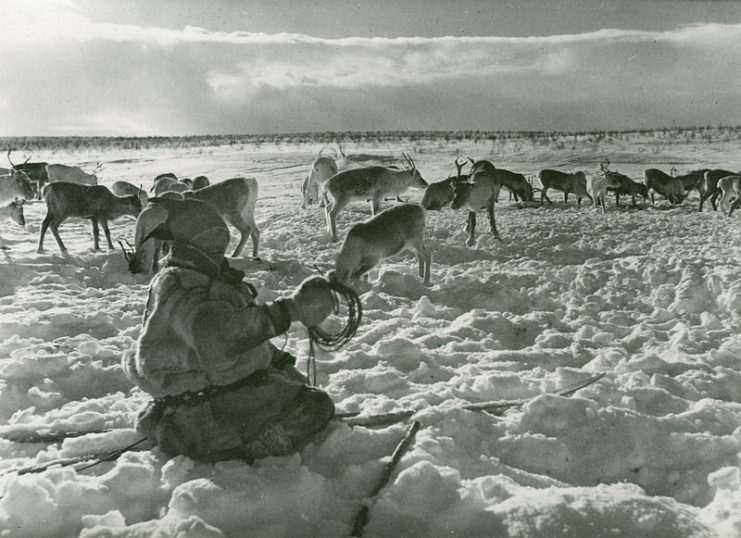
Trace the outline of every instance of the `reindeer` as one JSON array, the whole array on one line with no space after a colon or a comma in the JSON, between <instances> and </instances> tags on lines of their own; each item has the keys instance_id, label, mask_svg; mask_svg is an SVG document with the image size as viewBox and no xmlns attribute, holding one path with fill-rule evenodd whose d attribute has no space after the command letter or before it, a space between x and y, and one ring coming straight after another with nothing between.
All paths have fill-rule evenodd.
<instances>
[{"instance_id":1,"label":"reindeer","mask_svg":"<svg viewBox=\"0 0 741 538\"><path fill-rule=\"evenodd\" d=\"M117 196L128 196L135 195L139 197L142 207L144 207L148 201L149 198L147 194L143 189L141 185L137 187L133 184L129 182L120 180L113 183L110 190Z\"/></svg>"},{"instance_id":2,"label":"reindeer","mask_svg":"<svg viewBox=\"0 0 741 538\"><path fill-rule=\"evenodd\" d=\"M338 145L340 152L340 163L337 168L340 170L356 167L366 167L369 165L378 165L390 167L395 167L400 159L392 155L359 153L351 154L346 154L341 145ZM338 159L336 152L335 153L335 159ZM328 148L333 150L333 148Z\"/></svg>"},{"instance_id":3,"label":"reindeer","mask_svg":"<svg viewBox=\"0 0 741 538\"><path fill-rule=\"evenodd\" d=\"M377 265L382 260L407 249L414 251L418 261L419 273L425 285L430 285L430 275L431 255L424 242L425 210L419 205L405 203L391 207L379 213L367 221L353 225L348 232L336 261L335 278L346 286L354 279L358 279Z\"/></svg>"},{"instance_id":4,"label":"reindeer","mask_svg":"<svg viewBox=\"0 0 741 538\"><path fill-rule=\"evenodd\" d=\"M712 169L705 172L703 176L703 186L699 206L699 211L702 212L703 206L706 200L710 199L713 209L717 210L716 200L720 195L720 191L718 187L718 181L724 177L732 175L741 175L727 170L719 169Z\"/></svg>"},{"instance_id":5,"label":"reindeer","mask_svg":"<svg viewBox=\"0 0 741 538\"><path fill-rule=\"evenodd\" d=\"M440 210L452 201L454 194L454 190L457 184L468 179L469 174L461 174L462 168L466 165L466 160L460 163L456 158L455 163L457 170L456 176L450 176L446 179L440 182L430 184L426 189L420 205L427 210Z\"/></svg>"},{"instance_id":6,"label":"reindeer","mask_svg":"<svg viewBox=\"0 0 741 538\"><path fill-rule=\"evenodd\" d=\"M649 193L652 205L655 204L655 193L661 194L673 205L681 204L687 196L687 191L696 188L697 183L703 178L695 172L680 176L671 176L658 169L650 168L643 171L645 183ZM686 183L690 188L686 188Z\"/></svg>"},{"instance_id":7,"label":"reindeer","mask_svg":"<svg viewBox=\"0 0 741 538\"><path fill-rule=\"evenodd\" d=\"M254 213L258 195L258 184L256 179L252 177L246 178L240 177L226 180L195 191L186 191L181 194L187 199L194 199L211 203L218 211L225 221L239 230L240 234L240 240L231 256L236 257L240 255L249 237L251 237L253 244L252 256L256 258L258 250L260 234L254 219Z\"/></svg>"},{"instance_id":8,"label":"reindeer","mask_svg":"<svg viewBox=\"0 0 741 538\"><path fill-rule=\"evenodd\" d=\"M16 198L16 199L4 206L0 207L0 222L7 220L11 220L13 221L23 228L25 228L25 218L23 206L25 201L23 198ZM9 248L5 245L4 240L0 237L0 249L5 250Z\"/></svg>"},{"instance_id":9,"label":"reindeer","mask_svg":"<svg viewBox=\"0 0 741 538\"><path fill-rule=\"evenodd\" d=\"M321 201L319 194L322 190L324 183L338 172L338 168L334 159L330 157L321 155L325 148L319 151L319 155L313 162L309 173L304 180L302 184L302 201L301 208L305 210L308 206ZM327 201L321 200L322 207Z\"/></svg>"},{"instance_id":10,"label":"reindeer","mask_svg":"<svg viewBox=\"0 0 741 538\"><path fill-rule=\"evenodd\" d=\"M7 175L0 175L0 203L6 203L13 200L18 197L26 199L31 199L35 198L36 194L35 190L28 176L25 172L19 171L15 169L11 169Z\"/></svg>"},{"instance_id":11,"label":"reindeer","mask_svg":"<svg viewBox=\"0 0 741 538\"><path fill-rule=\"evenodd\" d=\"M721 209L721 212L726 211L729 218L731 217L735 209L741 208L741 176L737 175L731 175L720 179L718 182L718 187L722 193L719 205Z\"/></svg>"},{"instance_id":12,"label":"reindeer","mask_svg":"<svg viewBox=\"0 0 741 538\"><path fill-rule=\"evenodd\" d=\"M474 162L470 159L473 164L467 181L459 183L455 188L454 197L451 203L451 208L456 210L466 206L469 210L468 219L465 229L468 233L466 245L473 246L475 242L476 212L482 209L487 209L491 231L495 238L501 240L495 224L494 207L502 186L497 178L495 166L490 162L483 160Z\"/></svg>"},{"instance_id":13,"label":"reindeer","mask_svg":"<svg viewBox=\"0 0 741 538\"><path fill-rule=\"evenodd\" d=\"M580 206L582 198L586 196L592 201L591 195L587 192L587 181L585 173L581 171L571 173L567 173L556 170L549 169L539 170L538 177L542 186L541 195L541 205L544 205L544 200L547 200L553 206L553 202L547 197L547 191L552 188L563 192L564 199L564 203L568 203L568 195L573 192L577 197L577 204Z\"/></svg>"},{"instance_id":14,"label":"reindeer","mask_svg":"<svg viewBox=\"0 0 741 538\"><path fill-rule=\"evenodd\" d=\"M12 149L9 149L7 153L7 158L12 170L19 172L24 172L27 176L28 180L35 182L36 186L35 197L41 200L41 191L44 185L48 183L49 179L47 175L46 168L48 163L44 162L29 162L31 157L29 156L24 163L17 165L13 163L10 157Z\"/></svg>"},{"instance_id":15,"label":"reindeer","mask_svg":"<svg viewBox=\"0 0 741 538\"><path fill-rule=\"evenodd\" d=\"M408 155L403 154L408 167L404 171L381 166L377 166L348 170L338 173L324 183L322 195L329 201L325 207L325 215L327 223L327 231L331 234L333 241L337 241L336 218L340 211L351 201L370 199L372 216L378 213L381 201L387 196L397 196L410 188L426 188L427 184L418 171L414 162Z\"/></svg>"},{"instance_id":16,"label":"reindeer","mask_svg":"<svg viewBox=\"0 0 741 538\"><path fill-rule=\"evenodd\" d=\"M194 177L191 189L195 191L209 186L211 181L205 176L202 175L195 178Z\"/></svg>"},{"instance_id":17,"label":"reindeer","mask_svg":"<svg viewBox=\"0 0 741 538\"><path fill-rule=\"evenodd\" d=\"M159 196L165 192L172 191L182 193L191 190L187 183L181 181L170 177L163 177L158 179L150 190L150 192L154 192L154 196Z\"/></svg>"},{"instance_id":18,"label":"reindeer","mask_svg":"<svg viewBox=\"0 0 741 538\"><path fill-rule=\"evenodd\" d=\"M598 208L601 204L603 215L606 211L606 199L608 184L608 178L603 174L591 174L586 177L586 190L593 201L595 208Z\"/></svg>"},{"instance_id":19,"label":"reindeer","mask_svg":"<svg viewBox=\"0 0 741 538\"><path fill-rule=\"evenodd\" d=\"M497 168L488 161L478 161L489 163L493 169L492 174L501 187L506 187L514 196L516 202L521 199L525 202L531 202L534 200L532 187L523 174L512 172L508 170ZM473 166L474 160L469 157L469 160Z\"/></svg>"},{"instance_id":20,"label":"reindeer","mask_svg":"<svg viewBox=\"0 0 741 538\"><path fill-rule=\"evenodd\" d=\"M607 158L600 166L600 172L605 178L607 182L607 190L615 193L616 206L620 208L619 200L621 195L631 195L632 206L636 208L636 195L640 195L646 200L648 200L648 190L646 185L635 181L627 176L616 171L609 170L610 161Z\"/></svg>"},{"instance_id":21,"label":"reindeer","mask_svg":"<svg viewBox=\"0 0 741 538\"><path fill-rule=\"evenodd\" d=\"M73 183L58 182L47 185L43 190L43 194L47 207L47 213L41 225L37 252L42 254L45 232L50 228L62 253L68 252L57 230L64 220L70 217L87 218L91 220L93 233L94 249L100 251L98 223L103 227L109 250L113 250L108 224L108 220L112 220L124 215L137 217L142 208L138 195L122 196L116 196L107 187L99 185L91 186L80 185Z\"/></svg>"},{"instance_id":22,"label":"reindeer","mask_svg":"<svg viewBox=\"0 0 741 538\"><path fill-rule=\"evenodd\" d=\"M80 168L75 166L69 166L61 164L49 164L45 167L49 183L63 182L74 183L82 185L98 185L97 173L102 169L102 163L97 163L96 167L93 172L89 174L85 172Z\"/></svg>"}]
</instances>

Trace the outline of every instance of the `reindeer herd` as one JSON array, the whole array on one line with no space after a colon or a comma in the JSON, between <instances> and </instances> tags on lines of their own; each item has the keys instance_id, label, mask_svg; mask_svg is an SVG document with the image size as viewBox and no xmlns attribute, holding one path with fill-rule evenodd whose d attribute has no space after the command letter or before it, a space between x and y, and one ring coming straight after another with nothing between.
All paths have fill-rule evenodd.
<instances>
[{"instance_id":1,"label":"reindeer herd","mask_svg":"<svg viewBox=\"0 0 741 538\"><path fill-rule=\"evenodd\" d=\"M441 182L427 184L412 158L404 152L399 160L390 156L365 154L346 154L340 146L340 152L325 148L319 152L301 186L302 209L317 204L324 208L327 234L338 242L337 216L350 202L366 200L370 203L371 218L350 228L346 234L335 263L334 277L346 284L365 275L383 259L407 249L415 252L424 284L429 286L431 255L424 241L426 210L468 209L466 245L475 244L476 214L485 208L494 238L500 239L495 220L495 206L503 187L523 206L553 204L547 191L562 191L566 204L570 194L575 194L578 206L585 197L605 213L608 193L614 193L616 206L620 206L620 196L630 196L634 207L637 195L654 204L656 195L662 196L671 204L681 204L693 189L700 194L700 212L707 199L717 210L717 198L722 212L730 217L741 204L741 175L727 170L703 169L675 177L652 167L644 171L644 183L610 169L609 161L602 162L599 170L591 174L544 169L537 174L540 185L540 202L535 201L535 188L525 175L499 168L487 160L455 161L456 173ZM148 190L125 181L116 181L111 188L97 184L98 166L92 174L75 167L57 164L25 162L17 165L10 161L10 150L7 155L12 168L0 172L0 219L9 218L24 226L23 200L43 197L48 211L41 225L37 251L44 252L44 236L50 228L61 252L67 252L58 230L63 221L71 216L91 220L94 248L99 249L99 226L103 228L108 248L114 249L107 222L124 215L138 217L147 204L161 199L192 200L213 205L225 220L241 233L232 257L240 256L249 238L253 242L252 255L257 258L260 234L254 219L259 186L254 178L233 178L211 185L206 177L178 178L173 172L157 175ZM137 222L134 248L126 253L131 270L157 270L160 251L167 246L160 240L148 240L143 231L152 228L144 212ZM381 203L389 198L397 200L410 189L425 189L420 205L403 202L381 212ZM462 171L468 163L471 167L467 174ZM198 206L189 201L183 208ZM142 261L148 257L151 262L147 267Z\"/></svg>"}]
</instances>

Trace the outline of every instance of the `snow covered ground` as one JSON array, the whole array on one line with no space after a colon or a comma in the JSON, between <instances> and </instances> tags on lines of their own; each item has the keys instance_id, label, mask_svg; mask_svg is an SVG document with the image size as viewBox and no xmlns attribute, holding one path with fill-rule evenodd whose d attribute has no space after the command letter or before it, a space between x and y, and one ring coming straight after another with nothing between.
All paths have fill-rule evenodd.
<instances>
[{"instance_id":1,"label":"snow covered ground","mask_svg":"<svg viewBox=\"0 0 741 538\"><path fill-rule=\"evenodd\" d=\"M475 248L465 247L464 212L428 212L427 241L433 255L432 288L421 285L411 254L390 259L361 286L364 320L356 337L338 353L318 355L318 383L334 397L338 411L368 414L414 409L422 427L390 482L372 507L365 537L510 536L732 537L741 533L741 221L709 211L698 214L696 193L681 207L608 208L607 214L575 205L520 209L504 195L495 212L503 242L494 240L482 213ZM129 275L121 252L93 252L88 221L70 220L59 229L71 253L61 257L50 233L43 256L34 252L44 204L26 206L26 232L9 222L0 225L0 234L13 249L0 264L0 435L7 437L28 432L114 430L50 443L0 442L0 536L343 537L408 425L372 429L336 424L298 455L246 464L236 461L207 465L149 450L128 452L116 461L78 472L69 467L18 476L12 468L124 446L140 437L131 428L134 414L147 398L124 377L119 363L138 335L149 277ZM340 246L329 241L320 209L299 210L299 184L318 145L95 152L38 156L69 165L103 161L102 183L123 179L148 186L155 174L168 171L192 177L202 173L217 181L238 175L255 175L260 185L257 220L262 232L261 261L235 259L267 301L290 291L317 266L329 269ZM447 176L457 153L486 159L529 175L544 167L593 170L605 155L635 179L644 168L741 167L738 146L671 145L659 149L647 143L565 151L522 145L419 143L414 158L425 179L436 182ZM465 403L530 398L528 404L499 416L459 409ZM305 331L296 323L285 338L274 339L305 363L309 346ZM369 215L366 204L355 204L339 215L339 234ZM606 377L568 398L546 394L599 373ZM133 220L125 217L112 226L114 239L133 238ZM379 148L357 147L348 150L400 150L402 145Z\"/></svg>"}]
</instances>

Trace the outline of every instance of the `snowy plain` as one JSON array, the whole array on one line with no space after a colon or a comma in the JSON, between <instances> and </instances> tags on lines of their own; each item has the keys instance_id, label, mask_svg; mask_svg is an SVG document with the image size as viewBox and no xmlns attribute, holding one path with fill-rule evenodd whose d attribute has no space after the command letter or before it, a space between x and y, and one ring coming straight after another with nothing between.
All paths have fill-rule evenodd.
<instances>
[{"instance_id":1,"label":"snowy plain","mask_svg":"<svg viewBox=\"0 0 741 538\"><path fill-rule=\"evenodd\" d=\"M465 247L465 213L448 210L427 213L427 243L432 252L432 287L422 286L412 255L392 257L359 286L365 319L355 337L342 351L317 355L318 383L333 397L339 412L381 413L414 409L422 427L391 480L373 504L364 537L539 537L568 536L741 537L741 221L707 209L699 214L695 193L680 207L639 202L638 208L616 208L611 196L606 214L572 200L541 208L520 208L503 193L495 212L502 242L491 237L484 214L480 214L476 246ZM299 454L247 464L235 461L207 465L149 450L127 452L115 462L78 472L69 467L18 476L12 468L121 447L140 438L132 428L134 414L148 399L125 378L119 363L138 338L149 276L128 274L121 250L93 252L89 222L71 219L59 228L70 254L62 257L49 233L44 254L35 253L43 203L26 205L26 231L9 222L0 225L0 234L12 249L0 263L0 437L36 432L112 430L48 444L0 440L0 536L343 537L408 425L369 428L336 423ZM155 174L169 171L188 177L204 174L216 181L238 176L256 176L260 190L256 216L262 235L259 260L233 259L266 302L289 292L316 268L331 269L340 244L330 242L320 208L300 209L300 183L320 144L38 153L34 158L91 168L101 160L103 185L122 179L148 187ZM658 142L649 137L577 148L541 146L522 141L474 142L425 142L347 146L347 151L411 152L424 178L433 183L452 173L456 155L486 158L504 168L532 175L542 168L594 171L603 157L636 180L646 168L741 168L739 141L723 145L694 141ZM309 345L305 331L297 324L274 342L297 356L299 370L304 369ZM500 416L460 409L463 404L528 398L527 403ZM339 214L339 233L369 216L368 205L357 203ZM547 393L600 373L606 377L568 398ZM111 226L114 239L133 239L134 220L125 216Z\"/></svg>"}]
</instances>

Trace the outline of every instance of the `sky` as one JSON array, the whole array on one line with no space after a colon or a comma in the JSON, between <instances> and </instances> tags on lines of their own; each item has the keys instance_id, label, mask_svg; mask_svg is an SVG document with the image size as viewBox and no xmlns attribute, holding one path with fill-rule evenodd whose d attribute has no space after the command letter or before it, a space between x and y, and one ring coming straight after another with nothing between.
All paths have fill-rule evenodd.
<instances>
[{"instance_id":1,"label":"sky","mask_svg":"<svg viewBox=\"0 0 741 538\"><path fill-rule=\"evenodd\" d=\"M415 130L581 130L741 124L741 2L718 0L500 0L422 1L382 0L236 1L196 0L0 0L0 136L41 135L121 135L126 136L338 131Z\"/></svg>"}]
</instances>

